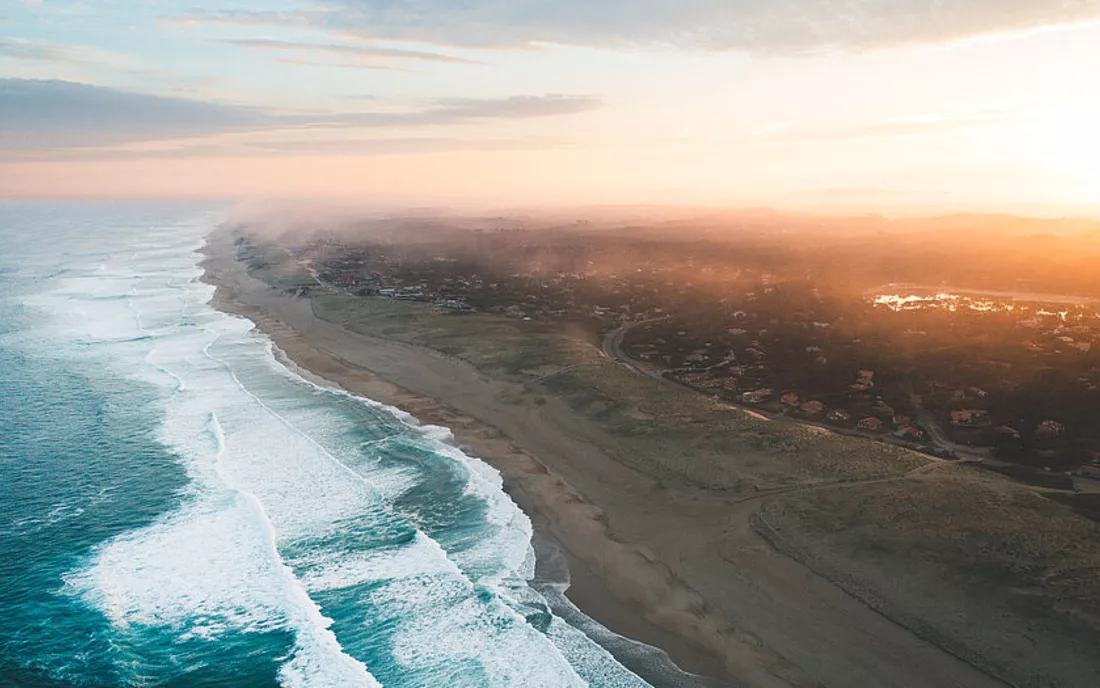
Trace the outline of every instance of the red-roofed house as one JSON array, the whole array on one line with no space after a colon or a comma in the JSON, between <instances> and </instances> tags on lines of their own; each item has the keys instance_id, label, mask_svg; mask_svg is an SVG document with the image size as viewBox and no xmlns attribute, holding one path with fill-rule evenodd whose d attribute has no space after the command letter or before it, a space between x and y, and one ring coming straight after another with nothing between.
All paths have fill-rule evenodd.
<instances>
[{"instance_id":1,"label":"red-roofed house","mask_svg":"<svg viewBox=\"0 0 1100 688\"><path fill-rule=\"evenodd\" d=\"M864 430L875 431L881 431L884 425L883 421L875 417L866 417L858 422L857 427Z\"/></svg>"}]
</instances>

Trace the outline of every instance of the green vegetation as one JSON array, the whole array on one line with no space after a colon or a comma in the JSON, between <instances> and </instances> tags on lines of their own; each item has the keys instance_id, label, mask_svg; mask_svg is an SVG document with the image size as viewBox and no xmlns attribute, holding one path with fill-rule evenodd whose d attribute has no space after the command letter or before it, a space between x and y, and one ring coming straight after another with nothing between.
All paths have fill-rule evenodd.
<instances>
[{"instance_id":1,"label":"green vegetation","mask_svg":"<svg viewBox=\"0 0 1100 688\"><path fill-rule=\"evenodd\" d=\"M538 413L565 413L566 425L614 459L670 487L706 490L733 503L765 494L755 526L771 542L885 614L968 661L1002 677L1024 677L1022 686L1100 686L1100 547L1100 503L1095 496L1051 491L1073 485L1067 476L1009 466L980 468L938 462L899 446L834 434L817 427L766 420L680 385L643 376L605 358L592 323L453 311L414 300L353 295L341 289L316 288L308 291L317 316L361 333L425 347L467 362L489 378L510 383L509 400L529 404ZM846 361L843 347L833 347L845 372L869 362L879 370L872 385L853 391L867 399L893 388L889 412L915 413L903 377L892 375L889 361L869 356L862 343ZM648 329L641 325L628 347L659 339L677 351L701 350L724 335L726 323L715 321L713 337L698 337L683 325L657 320ZM738 321L753 321L754 330L787 334L772 343L769 355L803 356L810 344L773 323L772 313L758 305L756 313L737 316ZM285 290L302 274L291 254L264 254L256 273ZM817 344L852 335L836 325L825 328L810 327ZM834 381L847 389L871 380L848 373ZM962 402L977 408L985 390L967 390ZM949 349L934 349L925 356L948 355ZM714 548L736 547L717 537ZM699 366L714 364L703 351ZM720 554L735 562L737 550ZM880 350L902 351L879 342Z\"/></svg>"},{"instance_id":2,"label":"green vegetation","mask_svg":"<svg viewBox=\"0 0 1100 688\"><path fill-rule=\"evenodd\" d=\"M924 225L870 220L832 228L784 217L781 232L762 231L763 218L690 227L634 226L614 229L535 227L490 230L460 222L391 219L362 223L347 233L334 230L297 238L287 246L295 261L311 265L323 282L347 293L432 302L453 312L499 314L522 323L567 323L596 336L628 320L639 324L624 335L622 352L662 370L684 384L722 400L882 439L943 456L978 454L1043 468L1074 469L1093 463L1100 472L1100 437L1092 420L1100 395L1100 318L1090 294L1100 294L1092 267L1100 253L1095 224L956 217L941 222L956 229L930 238ZM1006 230L1085 232L1075 237L998 236L999 224ZM1021 246L1040 246L1042 254L1021 253ZM534 363L541 352L528 351Z\"/></svg>"},{"instance_id":3,"label":"green vegetation","mask_svg":"<svg viewBox=\"0 0 1100 688\"><path fill-rule=\"evenodd\" d=\"M1100 657L1093 650L1100 637L1100 526L1054 500L1004 479L961 466L950 466L938 472L892 481L786 495L768 499L761 513L765 530L770 526L782 547L883 612L970 661L1003 676L1027 676L1029 686L1093 686L1100 675Z\"/></svg>"},{"instance_id":4,"label":"green vegetation","mask_svg":"<svg viewBox=\"0 0 1100 688\"><path fill-rule=\"evenodd\" d=\"M662 481L681 482L698 487L749 492L820 482L854 480L901 474L927 463L927 459L904 449L857 439L821 434L807 428L757 419L684 388L648 379L606 359L585 333L556 325L481 315L454 315L421 303L331 294L313 297L314 312L321 317L362 333L424 346L465 360L484 373L524 383L532 398L550 395L615 439L602 447L620 461Z\"/></svg>"}]
</instances>

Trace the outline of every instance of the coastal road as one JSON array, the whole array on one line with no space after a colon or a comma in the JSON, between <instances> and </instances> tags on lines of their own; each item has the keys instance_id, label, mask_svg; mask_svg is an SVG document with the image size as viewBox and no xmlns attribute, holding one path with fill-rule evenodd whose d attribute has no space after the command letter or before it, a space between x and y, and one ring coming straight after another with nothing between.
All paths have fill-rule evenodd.
<instances>
[{"instance_id":1,"label":"coastal road","mask_svg":"<svg viewBox=\"0 0 1100 688\"><path fill-rule=\"evenodd\" d=\"M644 376L663 382L668 382L661 374L633 360L622 351L622 344L626 334L632 329L642 325L669 320L671 316L662 316L664 317L626 323L608 333L603 340L602 348L605 355L611 360Z\"/></svg>"},{"instance_id":2,"label":"coastal road","mask_svg":"<svg viewBox=\"0 0 1100 688\"><path fill-rule=\"evenodd\" d=\"M663 376L661 372L633 359L622 350L622 344L627 333L638 326L668 320L670 316L626 323L606 334L602 343L602 351L610 360L639 374L670 385L681 384ZM989 452L956 443L950 440L936 420L921 404L920 397L910 390L910 395L918 414L918 423L928 430L931 443L937 448L952 451L962 460L972 462L989 461ZM738 405L730 406L765 420L779 420L817 428L839 434L910 447L905 442L893 442L891 438L867 432L835 427L822 422L805 419L792 419L784 414L765 411L761 409L751 409Z\"/></svg>"}]
</instances>

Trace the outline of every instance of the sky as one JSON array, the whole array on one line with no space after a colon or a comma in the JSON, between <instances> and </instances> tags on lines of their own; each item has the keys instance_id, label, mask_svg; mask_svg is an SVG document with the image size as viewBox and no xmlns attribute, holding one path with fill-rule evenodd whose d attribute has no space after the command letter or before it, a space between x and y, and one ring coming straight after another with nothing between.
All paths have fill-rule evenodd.
<instances>
[{"instance_id":1,"label":"sky","mask_svg":"<svg viewBox=\"0 0 1100 688\"><path fill-rule=\"evenodd\" d=\"M760 206L903 212L982 210L1047 214L1100 212L1100 0L420 0L282 0L271 2L120 0L0 0L0 197L351 197L380 202L488 205L633 204Z\"/></svg>"}]
</instances>

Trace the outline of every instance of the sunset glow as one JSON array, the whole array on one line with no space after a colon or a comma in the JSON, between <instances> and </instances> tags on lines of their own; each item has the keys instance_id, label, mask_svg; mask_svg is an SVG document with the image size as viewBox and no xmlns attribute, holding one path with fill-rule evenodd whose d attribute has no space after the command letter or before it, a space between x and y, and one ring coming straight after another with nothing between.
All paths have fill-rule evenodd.
<instances>
[{"instance_id":1,"label":"sunset glow","mask_svg":"<svg viewBox=\"0 0 1100 688\"><path fill-rule=\"evenodd\" d=\"M1099 0L0 0L0 686L320 688L1100 687L1100 47Z\"/></svg>"},{"instance_id":2,"label":"sunset glow","mask_svg":"<svg viewBox=\"0 0 1100 688\"><path fill-rule=\"evenodd\" d=\"M474 3L465 23L446 24L450 6L413 2L407 16L376 11L372 3L344 0L336 3L286 2L255 12L209 2L186 10L115 1L92 9L77 3L17 4L5 10L8 34L0 43L0 193L7 196L337 196L457 203L631 203L759 205L908 212L972 209L1043 212L1092 211L1100 202L1100 102L1087 80L1100 70L1100 31L1085 3L1067 3L1060 16L1027 3L976 13L894 16L903 10L859 9L842 24L807 3L797 22L762 14L750 4L699 3L695 14L668 16L656 7L633 9L629 19L592 11L587 27L569 21L567 3L538 22L488 3ZM438 12L441 22L424 24L422 12ZM740 31L743 22L755 22L761 33Z\"/></svg>"}]
</instances>

